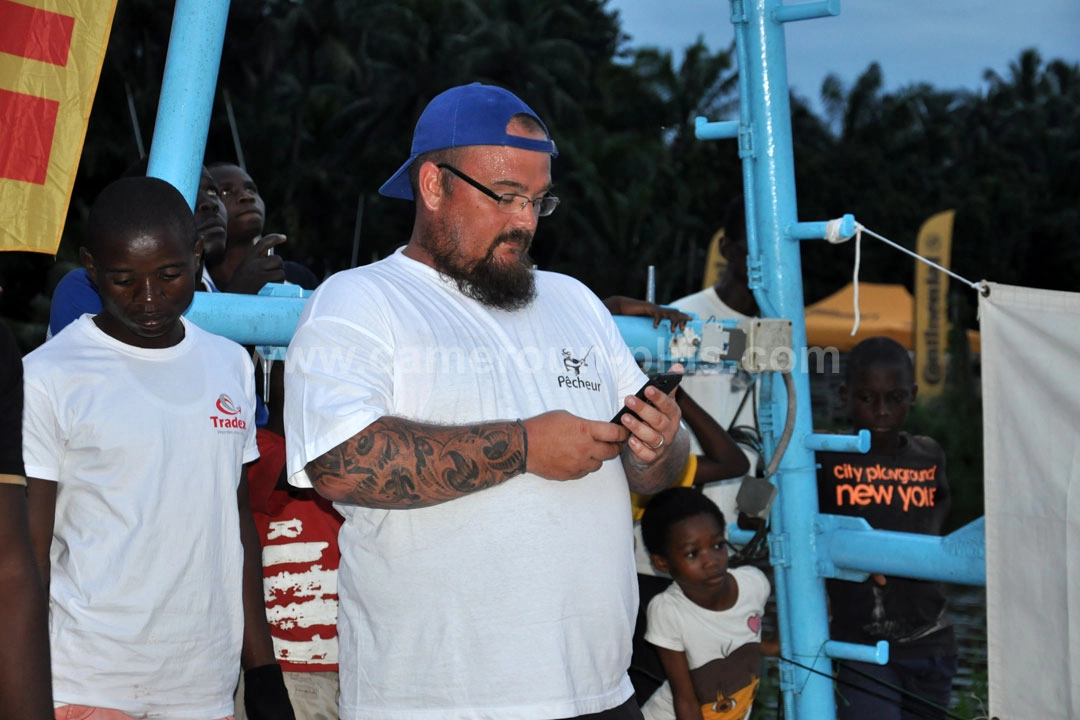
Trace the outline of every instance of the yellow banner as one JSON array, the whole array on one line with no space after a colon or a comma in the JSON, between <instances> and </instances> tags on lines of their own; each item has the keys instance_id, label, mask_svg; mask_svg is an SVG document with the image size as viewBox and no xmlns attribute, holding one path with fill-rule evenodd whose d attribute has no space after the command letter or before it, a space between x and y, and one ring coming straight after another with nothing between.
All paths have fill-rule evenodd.
<instances>
[{"instance_id":1,"label":"yellow banner","mask_svg":"<svg viewBox=\"0 0 1080 720\"><path fill-rule=\"evenodd\" d=\"M948 276L916 259L914 288L915 304L914 315L915 357L916 382L919 386L919 398L932 398L940 395L944 389L946 361L948 318L947 312ZM917 254L945 268L950 268L951 254L951 240L955 211L951 210L933 215L924 223L919 232L916 245Z\"/></svg>"},{"instance_id":2,"label":"yellow banner","mask_svg":"<svg viewBox=\"0 0 1080 720\"><path fill-rule=\"evenodd\" d=\"M0 129L0 246L0 250L19 250L54 254L59 244L117 0L0 0Z\"/></svg>"},{"instance_id":3,"label":"yellow banner","mask_svg":"<svg viewBox=\"0 0 1080 720\"><path fill-rule=\"evenodd\" d=\"M725 232L722 228L715 233L710 242L707 254L704 271L702 289L708 289L717 283L722 276L727 265L727 261L720 252L720 244Z\"/></svg>"}]
</instances>

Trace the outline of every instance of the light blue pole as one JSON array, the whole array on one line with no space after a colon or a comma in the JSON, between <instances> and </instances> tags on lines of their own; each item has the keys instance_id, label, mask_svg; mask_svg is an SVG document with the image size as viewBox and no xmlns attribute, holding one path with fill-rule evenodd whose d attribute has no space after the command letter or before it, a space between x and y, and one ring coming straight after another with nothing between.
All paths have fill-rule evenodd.
<instances>
[{"instance_id":1,"label":"light blue pole","mask_svg":"<svg viewBox=\"0 0 1080 720\"><path fill-rule=\"evenodd\" d=\"M805 446L812 451L848 452L865 453L869 451L871 444L871 438L869 430L863 429L853 436L834 434L822 434L814 433L807 435L804 439Z\"/></svg>"},{"instance_id":2,"label":"light blue pole","mask_svg":"<svg viewBox=\"0 0 1080 720\"><path fill-rule=\"evenodd\" d=\"M764 316L791 318L793 347L806 347L801 266L798 243L790 238L798 225L783 21L828 15L836 2L785 9L778 0L732 0L732 11L740 73L741 121L739 151L743 162L747 228L751 285ZM793 375L797 403L794 435L774 478L779 490L772 512L771 550L779 553L774 562L783 655L799 665L781 662L781 681L787 717L799 720L835 717L830 661L825 648L829 640L824 585L817 569L814 521L817 505L815 459L805 440L812 432L809 384L805 367L797 367ZM774 379L769 401L775 429L764 437L767 455L776 448L776 428L782 426L786 412L786 393L782 384Z\"/></svg>"},{"instance_id":3,"label":"light blue pole","mask_svg":"<svg viewBox=\"0 0 1080 720\"><path fill-rule=\"evenodd\" d=\"M298 288L294 285L267 284L258 295L197 292L191 305L185 313L187 318L203 329L226 337L244 345L287 347L295 330L310 291L304 296L283 296L287 288Z\"/></svg>"},{"instance_id":4,"label":"light blue pole","mask_svg":"<svg viewBox=\"0 0 1080 720\"><path fill-rule=\"evenodd\" d=\"M652 318L624 316L614 316L615 322L624 340L647 372L666 370L671 364L678 362L683 364L686 372L696 372L699 368L699 360L710 364L714 370L722 368L733 373L736 369L738 358L719 362L705 359L728 354L729 344L717 339L723 336L717 332L707 333L707 329L721 329L732 331L737 328L738 321L734 319L690 320L684 328L697 337L696 345L679 340L685 336L680 332L673 332L669 321L661 321L659 328L654 328Z\"/></svg>"},{"instance_id":5,"label":"light blue pole","mask_svg":"<svg viewBox=\"0 0 1080 720\"><path fill-rule=\"evenodd\" d=\"M944 537L877 530L872 530L864 518L820 515L818 522L822 552L820 567L825 576L861 580L869 573L874 573L952 583L984 586L986 581L984 519L980 518ZM923 491L921 487L912 485L905 489Z\"/></svg>"},{"instance_id":6,"label":"light blue pole","mask_svg":"<svg viewBox=\"0 0 1080 720\"><path fill-rule=\"evenodd\" d=\"M147 174L168 181L179 189L193 209L198 188L220 62L229 7L229 0L176 0L171 32Z\"/></svg>"},{"instance_id":7,"label":"light blue pole","mask_svg":"<svg viewBox=\"0 0 1080 720\"><path fill-rule=\"evenodd\" d=\"M789 236L793 239L822 239L827 237L829 221L820 221L816 222L799 222L789 229ZM855 232L855 220L853 215L845 214L837 223L838 237L846 239L852 237Z\"/></svg>"}]
</instances>

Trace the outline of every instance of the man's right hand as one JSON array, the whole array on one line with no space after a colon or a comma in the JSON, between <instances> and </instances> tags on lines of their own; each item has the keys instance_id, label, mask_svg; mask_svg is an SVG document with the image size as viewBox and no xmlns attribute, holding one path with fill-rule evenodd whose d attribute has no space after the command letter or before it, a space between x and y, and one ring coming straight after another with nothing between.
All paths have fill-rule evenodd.
<instances>
[{"instance_id":1,"label":"man's right hand","mask_svg":"<svg viewBox=\"0 0 1080 720\"><path fill-rule=\"evenodd\" d=\"M556 480L574 480L599 470L604 461L617 457L630 434L628 428L605 421L590 421L561 410L548 412L523 421L527 435L528 449L526 461L526 471L547 479Z\"/></svg>"},{"instance_id":2,"label":"man's right hand","mask_svg":"<svg viewBox=\"0 0 1080 720\"><path fill-rule=\"evenodd\" d=\"M270 234L262 237L248 248L242 260L234 272L225 290L232 293L255 294L267 283L279 283L285 280L283 260L280 256L268 254L272 248L285 242L286 236L279 234Z\"/></svg>"}]
</instances>

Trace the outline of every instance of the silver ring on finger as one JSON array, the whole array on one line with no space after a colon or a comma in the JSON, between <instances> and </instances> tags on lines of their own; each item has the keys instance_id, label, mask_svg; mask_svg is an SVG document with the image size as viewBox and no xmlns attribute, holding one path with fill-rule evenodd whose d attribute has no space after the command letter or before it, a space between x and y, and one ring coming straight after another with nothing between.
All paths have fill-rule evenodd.
<instances>
[{"instance_id":1,"label":"silver ring on finger","mask_svg":"<svg viewBox=\"0 0 1080 720\"><path fill-rule=\"evenodd\" d=\"M659 442L654 446L648 446L652 451L657 451L665 444L665 437L661 434Z\"/></svg>"}]
</instances>

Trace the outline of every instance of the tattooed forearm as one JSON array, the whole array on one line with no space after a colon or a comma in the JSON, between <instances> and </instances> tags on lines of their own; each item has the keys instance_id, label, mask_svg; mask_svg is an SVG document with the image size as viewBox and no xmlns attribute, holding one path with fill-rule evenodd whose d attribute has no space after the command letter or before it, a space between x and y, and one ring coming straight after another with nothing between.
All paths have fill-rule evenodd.
<instances>
[{"instance_id":1,"label":"tattooed forearm","mask_svg":"<svg viewBox=\"0 0 1080 720\"><path fill-rule=\"evenodd\" d=\"M320 494L334 501L379 508L405 508L430 506L493 486L525 472L527 443L523 423L510 421L463 427L446 427L419 423L392 417L383 417L359 433L308 464L306 469L310 479Z\"/></svg>"}]
</instances>

